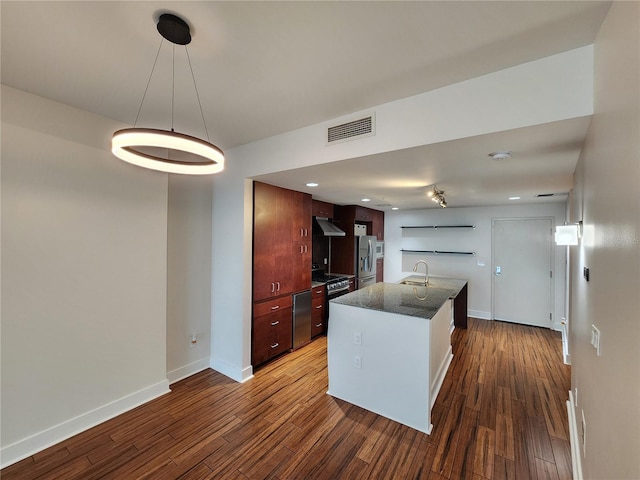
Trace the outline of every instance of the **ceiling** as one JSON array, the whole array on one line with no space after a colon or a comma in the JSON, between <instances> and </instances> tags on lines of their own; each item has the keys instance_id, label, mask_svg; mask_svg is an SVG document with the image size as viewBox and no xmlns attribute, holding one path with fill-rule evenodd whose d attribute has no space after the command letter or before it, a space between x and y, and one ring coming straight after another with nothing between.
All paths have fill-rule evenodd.
<instances>
[{"instance_id":1,"label":"ceiling","mask_svg":"<svg viewBox=\"0 0 640 480\"><path fill-rule=\"evenodd\" d=\"M54 1L33 2L1 1L1 77L4 84L132 125L144 98L137 126L171 128L171 48L156 32L155 21L162 12L176 13L191 25L193 40L188 49L210 140L224 150L358 111L592 43L611 3L607 2L565 1L325 2L244 2ZM535 199L536 193L567 193L589 120L578 119L554 124L509 131L264 176L265 181L303 191L308 180L320 183L313 196L337 203L356 203L364 196L372 198L371 206L393 204L405 209L431 207L424 198L424 178L446 179L445 191L449 206L508 204L510 196L519 195L524 202L558 200L558 196ZM206 137L196 94L184 51L176 48L174 127L178 131ZM497 145L506 145L515 153L510 160L496 161L486 156ZM161 51L146 96L145 91L157 51Z\"/></svg>"}]
</instances>

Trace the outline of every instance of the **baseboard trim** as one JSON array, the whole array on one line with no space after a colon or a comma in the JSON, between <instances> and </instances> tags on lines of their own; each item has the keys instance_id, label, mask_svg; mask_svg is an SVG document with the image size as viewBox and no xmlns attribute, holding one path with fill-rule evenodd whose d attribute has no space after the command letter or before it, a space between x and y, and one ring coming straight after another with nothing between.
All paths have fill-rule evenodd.
<instances>
[{"instance_id":1,"label":"baseboard trim","mask_svg":"<svg viewBox=\"0 0 640 480\"><path fill-rule=\"evenodd\" d=\"M449 367L453 359L452 348L450 345L448 351L442 362L434 380L432 383L430 391L430 410L434 406L437 396L440 390Z\"/></svg>"},{"instance_id":2,"label":"baseboard trim","mask_svg":"<svg viewBox=\"0 0 640 480\"><path fill-rule=\"evenodd\" d=\"M197 361L184 366L173 370L167 373L167 378L170 385L190 376L209 368L209 359L210 358L206 357Z\"/></svg>"},{"instance_id":3,"label":"baseboard trim","mask_svg":"<svg viewBox=\"0 0 640 480\"><path fill-rule=\"evenodd\" d=\"M468 317L478 318L481 319L488 320L492 320L492 316L491 312L472 310L468 310Z\"/></svg>"},{"instance_id":4,"label":"baseboard trim","mask_svg":"<svg viewBox=\"0 0 640 480\"><path fill-rule=\"evenodd\" d=\"M240 383L243 383L252 378L253 378L253 370L252 365L241 369L224 361L218 359L212 358L211 360L210 367L215 370L224 375Z\"/></svg>"},{"instance_id":5,"label":"baseboard trim","mask_svg":"<svg viewBox=\"0 0 640 480\"><path fill-rule=\"evenodd\" d=\"M155 384L97 408L11 444L1 448L0 453L1 460L0 468L4 468L45 449L108 420L158 397L170 392L168 379Z\"/></svg>"},{"instance_id":6,"label":"baseboard trim","mask_svg":"<svg viewBox=\"0 0 640 480\"><path fill-rule=\"evenodd\" d=\"M580 438L578 432L578 427L575 412L575 405L572 391L569 391L569 400L566 402L567 404L569 427L572 464L573 476L573 480L583 480L581 455L580 448Z\"/></svg>"},{"instance_id":7,"label":"baseboard trim","mask_svg":"<svg viewBox=\"0 0 640 480\"><path fill-rule=\"evenodd\" d=\"M571 365L571 356L569 352L569 347L567 334L566 325L562 325L560 330L562 334L563 359L565 364L567 365Z\"/></svg>"}]
</instances>

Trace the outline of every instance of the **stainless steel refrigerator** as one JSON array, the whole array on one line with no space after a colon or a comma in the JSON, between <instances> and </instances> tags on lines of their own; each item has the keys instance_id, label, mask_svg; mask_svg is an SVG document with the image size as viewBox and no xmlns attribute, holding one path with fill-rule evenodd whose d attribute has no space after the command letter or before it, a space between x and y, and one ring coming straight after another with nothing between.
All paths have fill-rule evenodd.
<instances>
[{"instance_id":1,"label":"stainless steel refrigerator","mask_svg":"<svg viewBox=\"0 0 640 480\"><path fill-rule=\"evenodd\" d=\"M374 236L363 235L355 237L355 262L356 288L359 289L376 283L376 248L377 238Z\"/></svg>"}]
</instances>

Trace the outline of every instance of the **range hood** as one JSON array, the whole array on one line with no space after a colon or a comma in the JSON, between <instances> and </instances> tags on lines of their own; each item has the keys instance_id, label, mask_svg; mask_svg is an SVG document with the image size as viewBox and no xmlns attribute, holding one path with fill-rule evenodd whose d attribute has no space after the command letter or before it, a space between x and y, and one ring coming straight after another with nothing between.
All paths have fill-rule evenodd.
<instances>
[{"instance_id":1,"label":"range hood","mask_svg":"<svg viewBox=\"0 0 640 480\"><path fill-rule=\"evenodd\" d=\"M346 236L345 232L340 229L329 221L328 218L322 217L314 217L313 228L313 233L331 237L340 236Z\"/></svg>"}]
</instances>

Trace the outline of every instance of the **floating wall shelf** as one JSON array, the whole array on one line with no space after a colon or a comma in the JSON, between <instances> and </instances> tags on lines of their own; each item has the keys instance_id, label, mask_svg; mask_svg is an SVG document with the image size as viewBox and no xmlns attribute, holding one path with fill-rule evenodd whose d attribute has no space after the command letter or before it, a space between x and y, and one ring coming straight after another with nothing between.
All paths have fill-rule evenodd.
<instances>
[{"instance_id":1,"label":"floating wall shelf","mask_svg":"<svg viewBox=\"0 0 640 480\"><path fill-rule=\"evenodd\" d=\"M440 255L456 255L475 256L475 252L467 252L449 251L427 250L411 250L401 249L401 252L406 253L422 253Z\"/></svg>"},{"instance_id":2,"label":"floating wall shelf","mask_svg":"<svg viewBox=\"0 0 640 480\"><path fill-rule=\"evenodd\" d=\"M441 226L435 225L427 225L423 226L401 226L401 228L406 229L435 229L460 228L470 228L475 229L475 225L439 225Z\"/></svg>"}]
</instances>

